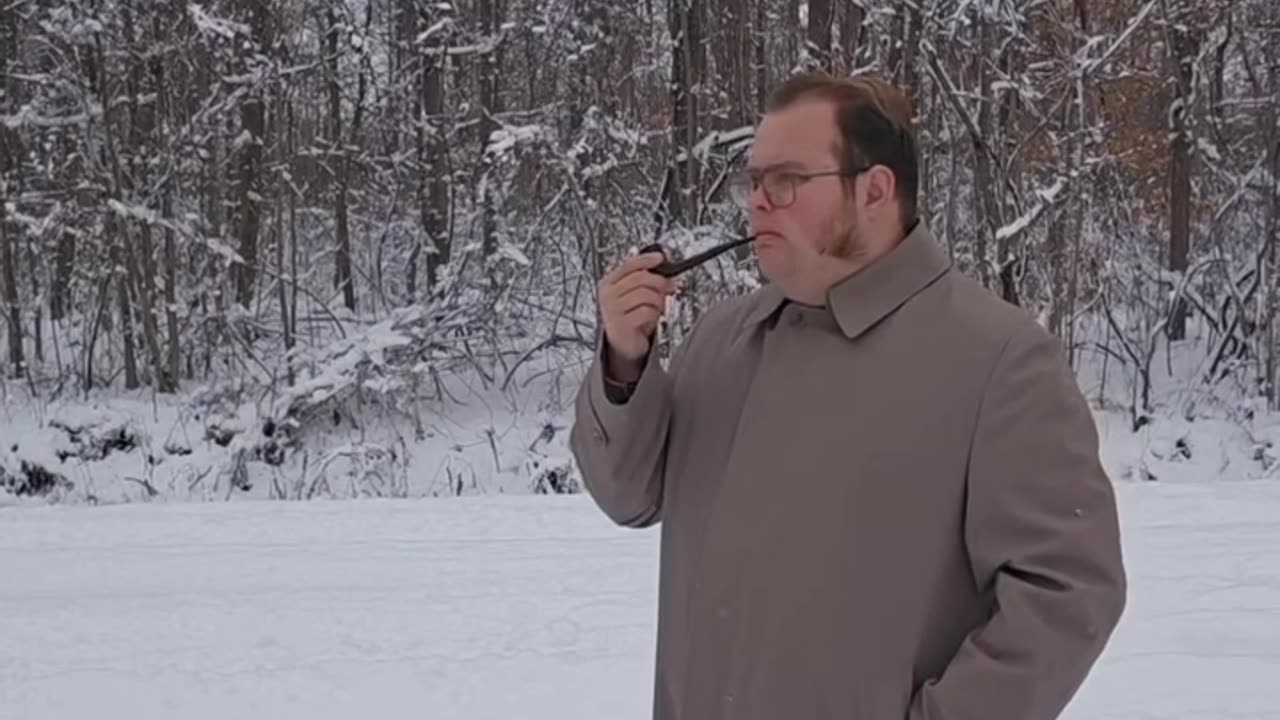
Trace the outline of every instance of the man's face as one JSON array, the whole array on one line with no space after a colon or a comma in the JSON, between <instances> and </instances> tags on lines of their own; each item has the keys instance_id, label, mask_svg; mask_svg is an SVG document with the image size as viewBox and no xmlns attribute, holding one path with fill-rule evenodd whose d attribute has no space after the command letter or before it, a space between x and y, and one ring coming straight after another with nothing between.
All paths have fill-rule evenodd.
<instances>
[{"instance_id":1,"label":"man's face","mask_svg":"<svg viewBox=\"0 0 1280 720\"><path fill-rule=\"evenodd\" d=\"M758 235L755 247L762 273L771 281L786 285L801 283L817 275L827 256L844 254L857 242L855 203L841 177L833 175L805 178L808 173L837 171L841 167L835 153L838 146L838 128L833 104L820 100L803 100L782 110L766 115L757 129L748 167L758 181L750 197L748 212L752 232ZM794 192L786 189L772 202L764 188L785 188L792 181ZM766 181L766 174L776 174L775 178Z\"/></svg>"}]
</instances>

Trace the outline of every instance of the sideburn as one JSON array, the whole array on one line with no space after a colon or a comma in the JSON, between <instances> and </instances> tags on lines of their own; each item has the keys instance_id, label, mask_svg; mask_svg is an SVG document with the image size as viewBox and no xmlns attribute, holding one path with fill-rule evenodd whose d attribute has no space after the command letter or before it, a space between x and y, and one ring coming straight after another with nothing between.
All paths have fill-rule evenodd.
<instances>
[{"instance_id":1,"label":"sideburn","mask_svg":"<svg viewBox=\"0 0 1280 720\"><path fill-rule=\"evenodd\" d=\"M852 261L858 261L868 250L858 236L857 228L858 222L858 216L852 186L845 195L846 201L843 215L845 222L838 226L833 233L836 237L833 254L842 259Z\"/></svg>"}]
</instances>

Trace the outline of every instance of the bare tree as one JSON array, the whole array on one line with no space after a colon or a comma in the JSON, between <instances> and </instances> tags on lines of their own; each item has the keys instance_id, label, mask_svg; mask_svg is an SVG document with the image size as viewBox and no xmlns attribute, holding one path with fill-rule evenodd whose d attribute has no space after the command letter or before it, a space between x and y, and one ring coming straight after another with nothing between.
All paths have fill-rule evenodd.
<instances>
[{"instance_id":1,"label":"bare tree","mask_svg":"<svg viewBox=\"0 0 1280 720\"><path fill-rule=\"evenodd\" d=\"M1171 338L1205 387L1237 383L1275 402L1277 281L1276 11L1268 0L1064 0L1038 3L858 0L666 0L479 0L464 3L217 0L193 4L24 2L8 4L0 22L0 297L6 335L5 374L28 377L38 393L120 386L182 393L187 382L291 383L299 392L331 362L369 367L338 353L369 327L387 321L424 343L397 357L409 386L446 397L442 367L462 367L502 386L545 354L594 346L593 283L614 260L656 237L685 250L744 223L724 193L726 174L743 161L770 89L806 64L842 75L876 73L904 87L914 101L924 189L920 209L960 268L975 273L993 292L1032 311L1065 340L1078 366L1100 357L1133 377L1135 419L1158 410L1157 359L1172 365ZM759 282L746 250L690 276L688 302L671 321L677 336L707 304Z\"/></svg>"},{"instance_id":2,"label":"bare tree","mask_svg":"<svg viewBox=\"0 0 1280 720\"><path fill-rule=\"evenodd\" d=\"M19 239L16 227L9 219L7 208L21 189L19 164L21 156L19 135L5 123L0 123L0 283L3 287L3 298L7 331L10 374L16 379L25 375L24 338L17 280L18 244ZM13 116L20 104L19 90L14 79L17 70L18 48L17 7L0 15L0 115Z\"/></svg>"}]
</instances>

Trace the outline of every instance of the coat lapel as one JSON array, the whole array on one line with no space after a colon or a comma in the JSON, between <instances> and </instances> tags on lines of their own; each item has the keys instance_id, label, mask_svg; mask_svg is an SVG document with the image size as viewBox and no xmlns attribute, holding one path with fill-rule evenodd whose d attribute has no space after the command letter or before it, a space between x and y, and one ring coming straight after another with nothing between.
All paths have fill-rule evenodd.
<instances>
[{"instance_id":1,"label":"coat lapel","mask_svg":"<svg viewBox=\"0 0 1280 720\"><path fill-rule=\"evenodd\" d=\"M828 294L828 305L843 334L851 340L857 338L951 269L951 261L924 222L920 219L902 242L886 255L832 287ZM788 301L780 289L770 284L756 291L756 297L745 318L745 329L749 329L770 319Z\"/></svg>"},{"instance_id":2,"label":"coat lapel","mask_svg":"<svg viewBox=\"0 0 1280 720\"><path fill-rule=\"evenodd\" d=\"M915 227L897 247L885 256L833 287L829 294L829 304L842 331L850 340L855 339L893 312L945 273L951 266L950 260L922 221L918 221Z\"/></svg>"}]
</instances>

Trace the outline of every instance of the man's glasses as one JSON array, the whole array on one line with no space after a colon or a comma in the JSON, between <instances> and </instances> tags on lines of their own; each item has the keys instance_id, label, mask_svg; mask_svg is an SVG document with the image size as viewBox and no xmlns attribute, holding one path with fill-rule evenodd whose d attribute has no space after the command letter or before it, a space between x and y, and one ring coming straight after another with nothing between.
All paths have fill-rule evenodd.
<instances>
[{"instance_id":1,"label":"man's glasses","mask_svg":"<svg viewBox=\"0 0 1280 720\"><path fill-rule=\"evenodd\" d=\"M775 208L785 208L795 202L798 187L816 177L834 176L853 177L867 170L870 166L866 166L852 170L802 171L794 170L773 170L759 171L743 170L731 177L728 183L729 194L734 203L744 209L750 206L751 195L757 187L761 187L771 206Z\"/></svg>"}]
</instances>

